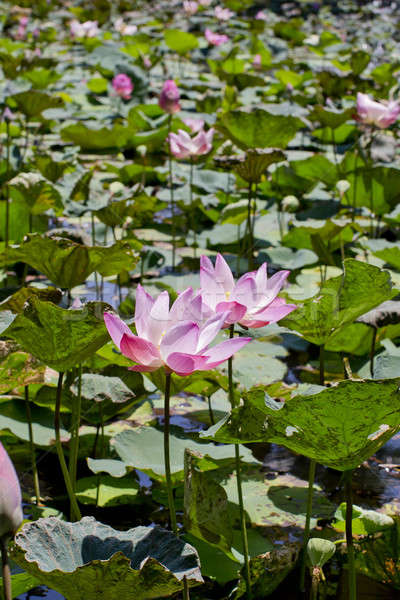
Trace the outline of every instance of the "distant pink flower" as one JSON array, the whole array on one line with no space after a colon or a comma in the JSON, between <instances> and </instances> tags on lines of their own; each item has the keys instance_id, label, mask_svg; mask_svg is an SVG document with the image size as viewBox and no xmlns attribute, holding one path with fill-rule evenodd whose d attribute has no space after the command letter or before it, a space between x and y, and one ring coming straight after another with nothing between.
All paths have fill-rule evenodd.
<instances>
[{"instance_id":1,"label":"distant pink flower","mask_svg":"<svg viewBox=\"0 0 400 600\"><path fill-rule=\"evenodd\" d=\"M129 76L122 73L115 76L112 81L112 86L115 94L119 96L125 100L130 100L134 86Z\"/></svg>"},{"instance_id":2,"label":"distant pink flower","mask_svg":"<svg viewBox=\"0 0 400 600\"><path fill-rule=\"evenodd\" d=\"M202 129L193 139L186 131L178 130L178 134L172 133L169 136L169 140L171 152L175 157L181 159L192 158L207 154L212 148L212 142L214 133L214 129L212 128L206 132Z\"/></svg>"},{"instance_id":3,"label":"distant pink flower","mask_svg":"<svg viewBox=\"0 0 400 600\"><path fill-rule=\"evenodd\" d=\"M70 22L70 32L72 37L77 38L92 38L97 36L100 32L97 21L87 21L81 24L78 20L74 20Z\"/></svg>"},{"instance_id":4,"label":"distant pink flower","mask_svg":"<svg viewBox=\"0 0 400 600\"><path fill-rule=\"evenodd\" d=\"M186 125L190 128L192 133L197 133L201 131L204 127L204 120L200 119L190 118L191 117L183 119L182 119L185 124Z\"/></svg>"},{"instance_id":5,"label":"distant pink flower","mask_svg":"<svg viewBox=\"0 0 400 600\"><path fill-rule=\"evenodd\" d=\"M212 1L213 0L198 0L199 5L201 5L203 7L209 7L211 5Z\"/></svg>"},{"instance_id":6,"label":"distant pink flower","mask_svg":"<svg viewBox=\"0 0 400 600\"><path fill-rule=\"evenodd\" d=\"M257 69L261 67L262 65L262 58L260 54L256 54L253 58L253 60L252 64L255 69Z\"/></svg>"},{"instance_id":7,"label":"distant pink flower","mask_svg":"<svg viewBox=\"0 0 400 600\"><path fill-rule=\"evenodd\" d=\"M199 7L198 3L194 0L184 0L183 5L184 12L185 12L187 16L191 16L195 14L198 10Z\"/></svg>"},{"instance_id":8,"label":"distant pink flower","mask_svg":"<svg viewBox=\"0 0 400 600\"><path fill-rule=\"evenodd\" d=\"M29 19L27 16L21 16L19 20L19 25L23 27L26 27L28 25Z\"/></svg>"},{"instance_id":9,"label":"distant pink flower","mask_svg":"<svg viewBox=\"0 0 400 600\"><path fill-rule=\"evenodd\" d=\"M185 318L187 309L193 300L193 291L189 288L183 292L169 309L169 294L163 291L155 300L139 284L136 295L135 324L138 336L133 334L129 328L118 316L111 313L104 313L105 324L114 343L124 355L137 364L129 369L135 371L144 372L155 371L163 367L168 373L174 372L182 376L188 375L197 370L211 370L228 359L237 351L249 342L251 338L238 337L224 341L211 348L210 346L224 323L227 313L215 314L202 324Z\"/></svg>"},{"instance_id":10,"label":"distant pink flower","mask_svg":"<svg viewBox=\"0 0 400 600\"><path fill-rule=\"evenodd\" d=\"M267 21L268 19L267 15L261 9L260 12L259 10L255 16L255 19L260 20L262 20Z\"/></svg>"},{"instance_id":11,"label":"distant pink flower","mask_svg":"<svg viewBox=\"0 0 400 600\"><path fill-rule=\"evenodd\" d=\"M14 37L15 37L15 39L21 40L25 39L26 35L26 28L25 26L20 24L18 27Z\"/></svg>"},{"instance_id":12,"label":"distant pink flower","mask_svg":"<svg viewBox=\"0 0 400 600\"><path fill-rule=\"evenodd\" d=\"M3 118L8 120L11 121L15 119L15 116L8 106L6 106L3 113Z\"/></svg>"},{"instance_id":13,"label":"distant pink flower","mask_svg":"<svg viewBox=\"0 0 400 600\"><path fill-rule=\"evenodd\" d=\"M279 271L268 279L267 274L266 263L262 264L257 271L249 272L244 275L235 283L231 270L221 254L217 254L215 267L207 256L201 256L200 263L200 279L201 287L200 294L205 305L217 313L227 311L227 317L224 324L225 327L237 322L241 325L251 328L258 328L278 321L297 308L295 304L287 304L284 299L277 297L290 271Z\"/></svg>"},{"instance_id":14,"label":"distant pink flower","mask_svg":"<svg viewBox=\"0 0 400 600\"><path fill-rule=\"evenodd\" d=\"M227 8L223 8L222 6L218 6L214 8L214 13L216 18L222 21L227 21L236 14Z\"/></svg>"},{"instance_id":15,"label":"distant pink flower","mask_svg":"<svg viewBox=\"0 0 400 600\"><path fill-rule=\"evenodd\" d=\"M390 101L386 103L380 102L376 102L367 95L359 92L357 95L357 111L358 119L365 124L378 126L376 127L383 129L388 127L396 121L400 113L400 105L395 101Z\"/></svg>"},{"instance_id":16,"label":"distant pink flower","mask_svg":"<svg viewBox=\"0 0 400 600\"><path fill-rule=\"evenodd\" d=\"M166 113L173 114L179 111L181 107L179 103L180 93L178 88L173 80L167 80L164 84L161 93L159 97L159 105Z\"/></svg>"},{"instance_id":17,"label":"distant pink flower","mask_svg":"<svg viewBox=\"0 0 400 600\"><path fill-rule=\"evenodd\" d=\"M121 17L115 20L114 29L122 35L128 36L133 35L137 32L137 28L138 29L136 25L130 25L124 22L124 19Z\"/></svg>"},{"instance_id":18,"label":"distant pink flower","mask_svg":"<svg viewBox=\"0 0 400 600\"><path fill-rule=\"evenodd\" d=\"M14 467L6 451L0 441L0 538L13 536L21 524L23 519L21 503L22 500L20 487L17 475Z\"/></svg>"},{"instance_id":19,"label":"distant pink flower","mask_svg":"<svg viewBox=\"0 0 400 600\"><path fill-rule=\"evenodd\" d=\"M150 69L152 67L152 63L151 59L147 56L146 55L142 57L143 64L146 69Z\"/></svg>"},{"instance_id":20,"label":"distant pink flower","mask_svg":"<svg viewBox=\"0 0 400 600\"><path fill-rule=\"evenodd\" d=\"M218 34L214 32L213 33L210 29L206 28L205 33L205 37L208 42L212 45L219 46L229 41L229 37L224 34Z\"/></svg>"}]
</instances>

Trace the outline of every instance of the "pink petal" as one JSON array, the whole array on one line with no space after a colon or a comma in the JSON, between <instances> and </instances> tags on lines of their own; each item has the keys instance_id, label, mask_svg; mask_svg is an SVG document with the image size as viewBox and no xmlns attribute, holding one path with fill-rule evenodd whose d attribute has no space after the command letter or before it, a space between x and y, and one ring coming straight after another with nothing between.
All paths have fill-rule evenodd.
<instances>
[{"instance_id":1,"label":"pink petal","mask_svg":"<svg viewBox=\"0 0 400 600\"><path fill-rule=\"evenodd\" d=\"M170 354L176 352L181 352L191 354L196 353L199 335L199 328L197 324L191 321L187 321L176 325L169 330L162 339L160 346L160 352L165 361Z\"/></svg>"},{"instance_id":2,"label":"pink petal","mask_svg":"<svg viewBox=\"0 0 400 600\"><path fill-rule=\"evenodd\" d=\"M200 331L200 334L198 340L197 352L203 352L207 347L213 340L220 330L227 318L228 314L225 312L220 312L214 316L207 321L204 326Z\"/></svg>"},{"instance_id":3,"label":"pink petal","mask_svg":"<svg viewBox=\"0 0 400 600\"><path fill-rule=\"evenodd\" d=\"M263 310L259 311L248 316L240 321L240 324L250 328L255 328L264 326L278 321L286 316L298 307L293 304L287 304L282 298L276 298L268 307Z\"/></svg>"},{"instance_id":4,"label":"pink petal","mask_svg":"<svg viewBox=\"0 0 400 600\"><path fill-rule=\"evenodd\" d=\"M139 337L135 336L131 333L130 335L124 334L121 339L120 348L122 353L133 361L145 366L161 366L162 363L160 355L157 348L150 342Z\"/></svg>"},{"instance_id":5,"label":"pink petal","mask_svg":"<svg viewBox=\"0 0 400 600\"><path fill-rule=\"evenodd\" d=\"M247 273L246 275L241 277L236 284L232 293L229 300L235 301L247 307L253 306L257 301L257 288L254 273Z\"/></svg>"},{"instance_id":6,"label":"pink petal","mask_svg":"<svg viewBox=\"0 0 400 600\"><path fill-rule=\"evenodd\" d=\"M169 295L167 291L164 291L156 298L148 316L147 317L147 327L148 335L146 336L153 344L157 345L160 343L162 335L167 329L169 321Z\"/></svg>"},{"instance_id":7,"label":"pink petal","mask_svg":"<svg viewBox=\"0 0 400 600\"><path fill-rule=\"evenodd\" d=\"M193 297L193 289L189 287L178 295L178 296L172 305L169 314L169 328L174 324L184 320L193 320L187 315L188 307L192 301Z\"/></svg>"},{"instance_id":8,"label":"pink petal","mask_svg":"<svg viewBox=\"0 0 400 600\"><path fill-rule=\"evenodd\" d=\"M134 318L137 332L140 337L148 338L148 325L149 315L155 301L149 293L145 291L143 287L139 284L136 291L135 318Z\"/></svg>"},{"instance_id":9,"label":"pink petal","mask_svg":"<svg viewBox=\"0 0 400 600\"><path fill-rule=\"evenodd\" d=\"M243 318L247 311L247 307L235 301L230 302L220 302L215 309L219 312L227 312L228 314L225 319L224 327L225 327L238 322Z\"/></svg>"},{"instance_id":10,"label":"pink petal","mask_svg":"<svg viewBox=\"0 0 400 600\"><path fill-rule=\"evenodd\" d=\"M129 335L133 335L132 332L126 323L120 319L117 315L109 312L104 313L104 318L105 324L112 340L119 349L120 347L121 340L124 334Z\"/></svg>"},{"instance_id":11,"label":"pink petal","mask_svg":"<svg viewBox=\"0 0 400 600\"><path fill-rule=\"evenodd\" d=\"M232 356L236 352L240 350L243 346L252 341L252 338L241 337L237 337L232 339L227 340L211 348L206 351L207 359L206 368L211 369L217 366Z\"/></svg>"},{"instance_id":12,"label":"pink petal","mask_svg":"<svg viewBox=\"0 0 400 600\"><path fill-rule=\"evenodd\" d=\"M207 370L206 363L207 358L205 356L195 355L188 354L179 352L174 352L169 355L167 361L168 367L179 375L183 376L188 375L192 373L197 370Z\"/></svg>"},{"instance_id":13,"label":"pink petal","mask_svg":"<svg viewBox=\"0 0 400 600\"><path fill-rule=\"evenodd\" d=\"M225 260L219 252L217 255L215 267L215 276L217 280L223 287L225 292L231 293L234 287L234 279L231 270Z\"/></svg>"}]
</instances>

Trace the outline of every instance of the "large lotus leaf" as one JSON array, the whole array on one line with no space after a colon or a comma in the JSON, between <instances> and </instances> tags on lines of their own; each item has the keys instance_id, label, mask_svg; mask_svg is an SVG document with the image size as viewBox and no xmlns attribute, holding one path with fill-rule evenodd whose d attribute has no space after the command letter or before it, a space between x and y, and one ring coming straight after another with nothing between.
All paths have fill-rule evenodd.
<instances>
[{"instance_id":1,"label":"large lotus leaf","mask_svg":"<svg viewBox=\"0 0 400 600\"><path fill-rule=\"evenodd\" d=\"M164 453L163 446L163 432L151 427L141 427L123 431L115 436L110 443L120 458L129 466L139 469L154 478L161 481L165 479ZM195 442L189 438L185 439L170 435L170 450L171 474L174 481L182 481L184 474L184 456L186 448L199 453L204 457L201 462L202 469L214 469L221 463L232 462L234 457L234 451L232 447ZM241 446L240 455L244 462L256 462L248 448Z\"/></svg>"},{"instance_id":2,"label":"large lotus leaf","mask_svg":"<svg viewBox=\"0 0 400 600\"><path fill-rule=\"evenodd\" d=\"M76 486L76 495L79 502L86 505L89 504L101 507L107 507L131 504L136 502L139 491L139 484L134 480L132 475L120 478L115 478L109 475L99 477L97 476L86 477L78 480Z\"/></svg>"},{"instance_id":3,"label":"large lotus leaf","mask_svg":"<svg viewBox=\"0 0 400 600\"><path fill-rule=\"evenodd\" d=\"M322 154L316 154L304 160L292 161L290 165L294 172L300 177L314 181L320 181L332 187L339 178L336 166Z\"/></svg>"},{"instance_id":4,"label":"large lotus leaf","mask_svg":"<svg viewBox=\"0 0 400 600\"><path fill-rule=\"evenodd\" d=\"M109 336L103 320L103 313L110 306L99 302L90 302L80 309L64 309L33 297L29 300L23 313L16 316L12 322L1 334L17 341L25 351L29 352L47 365L59 371L65 371L82 362L94 353L108 340ZM6 315L14 316L9 311L2 311Z\"/></svg>"},{"instance_id":5,"label":"large lotus leaf","mask_svg":"<svg viewBox=\"0 0 400 600\"><path fill-rule=\"evenodd\" d=\"M174 29L166 29L164 33L165 41L167 46L173 51L183 55L192 50L198 47L198 42L197 38L193 34L178 30Z\"/></svg>"},{"instance_id":6,"label":"large lotus leaf","mask_svg":"<svg viewBox=\"0 0 400 600\"><path fill-rule=\"evenodd\" d=\"M82 150L102 151L113 148L122 148L127 145L129 139L132 135L133 131L126 127L117 123L110 128L98 126L87 127L83 122L65 126L61 131L61 135L62 139L72 142L81 147Z\"/></svg>"},{"instance_id":7,"label":"large lotus leaf","mask_svg":"<svg viewBox=\"0 0 400 600\"><path fill-rule=\"evenodd\" d=\"M60 193L52 184L39 174L35 173L20 173L10 181L9 185L10 195L13 200L25 202L32 214L37 215L42 213L52 208L56 214L61 214L63 209Z\"/></svg>"},{"instance_id":8,"label":"large lotus leaf","mask_svg":"<svg viewBox=\"0 0 400 600\"><path fill-rule=\"evenodd\" d=\"M397 515L395 519L395 526L391 529L378 536L372 536L363 542L356 554L356 569L368 577L377 581L383 582L396 590L400 590L400 521Z\"/></svg>"},{"instance_id":9,"label":"large lotus leaf","mask_svg":"<svg viewBox=\"0 0 400 600\"><path fill-rule=\"evenodd\" d=\"M0 311L11 311L14 313L23 313L25 304L30 298L35 297L41 300L46 300L55 304L59 304L62 298L62 293L59 289L50 287L46 288L22 287L13 294L0 303Z\"/></svg>"},{"instance_id":10,"label":"large lotus leaf","mask_svg":"<svg viewBox=\"0 0 400 600\"><path fill-rule=\"evenodd\" d=\"M0 430L6 430L10 431L18 438L25 441L29 441L29 431L27 414L25 401L14 397L12 400L0 401ZM31 402L32 425L34 444L45 447L52 445L55 439L54 428L54 413L50 410L44 407L39 407ZM61 436L63 441L67 441L69 437L68 431L63 427L61 427Z\"/></svg>"},{"instance_id":11,"label":"large lotus leaf","mask_svg":"<svg viewBox=\"0 0 400 600\"><path fill-rule=\"evenodd\" d=\"M297 395L283 403L270 397L263 386L254 388L244 395L244 404L200 436L205 438L224 443L269 442L277 443L326 465L339 470L353 469L371 456L400 429L400 379L373 381L344 381L335 386L316 393Z\"/></svg>"},{"instance_id":12,"label":"large lotus leaf","mask_svg":"<svg viewBox=\"0 0 400 600\"><path fill-rule=\"evenodd\" d=\"M232 141L241 148L245 149L250 148L285 148L289 142L303 125L302 121L296 117L279 115L276 115L262 109L257 108L249 112L242 110L237 110L224 113L221 117L219 126L225 135Z\"/></svg>"},{"instance_id":13,"label":"large lotus leaf","mask_svg":"<svg viewBox=\"0 0 400 600\"><path fill-rule=\"evenodd\" d=\"M85 400L97 402L110 401L116 403L125 403L134 399L135 395L129 387L118 377L109 377L98 374L84 373L81 378L81 395ZM71 387L71 391L77 396L79 392L79 383L77 378Z\"/></svg>"},{"instance_id":14,"label":"large lotus leaf","mask_svg":"<svg viewBox=\"0 0 400 600\"><path fill-rule=\"evenodd\" d=\"M64 105L63 101L60 97L54 96L35 90L28 90L30 91L21 92L11 96L12 102L16 104L18 110L25 114L28 119L40 116L43 111L50 108L58 108Z\"/></svg>"},{"instance_id":15,"label":"large lotus leaf","mask_svg":"<svg viewBox=\"0 0 400 600\"><path fill-rule=\"evenodd\" d=\"M346 177L351 186L342 202L348 205L348 198L352 198L352 203L359 207L366 207L374 213L378 215L383 215L396 207L399 201L400 169L392 167L385 167L379 166L373 167L367 166L348 173Z\"/></svg>"},{"instance_id":16,"label":"large lotus leaf","mask_svg":"<svg viewBox=\"0 0 400 600\"><path fill-rule=\"evenodd\" d=\"M285 160L285 154L279 150L267 149L269 150L251 149L246 154L245 158L237 166L235 170L239 174L241 178L250 183L259 183L263 174L271 164Z\"/></svg>"},{"instance_id":17,"label":"large lotus leaf","mask_svg":"<svg viewBox=\"0 0 400 600\"><path fill-rule=\"evenodd\" d=\"M392 243L385 240L368 240L370 241L366 244L373 254L377 257L383 260L400 271L400 247L399 243Z\"/></svg>"},{"instance_id":18,"label":"large lotus leaf","mask_svg":"<svg viewBox=\"0 0 400 600\"><path fill-rule=\"evenodd\" d=\"M341 220L337 219L319 220L313 220L309 219L305 224L301 221L295 221L292 223L293 227L289 231L283 238L282 243L286 246L294 248L315 250L322 260L327 256L321 255L314 246L313 239L318 235L326 248L326 250L330 252L340 248L341 244L352 241L354 234L353 226L351 222L345 219Z\"/></svg>"},{"instance_id":19,"label":"large lotus leaf","mask_svg":"<svg viewBox=\"0 0 400 600\"><path fill-rule=\"evenodd\" d=\"M86 517L76 523L70 523L51 517L26 524L16 536L12 555L14 560L29 572L70 600L96 600L100 597L106 600L117 600L130 597L133 593L138 600L166 597L182 589L182 580L184 576L192 586L202 581L196 550L170 532L157 527L138 527L122 532L98 522L92 517Z\"/></svg>"},{"instance_id":20,"label":"large lotus leaf","mask_svg":"<svg viewBox=\"0 0 400 600\"><path fill-rule=\"evenodd\" d=\"M352 322L360 316L393 296L390 279L390 274L374 266L352 259L345 259L344 264L344 275L330 279L323 284L316 295L298 304L298 308L282 321L281 324L297 331L307 340L318 345L326 343L330 336L341 326Z\"/></svg>"},{"instance_id":21,"label":"large lotus leaf","mask_svg":"<svg viewBox=\"0 0 400 600\"><path fill-rule=\"evenodd\" d=\"M4 266L20 261L24 262L45 274L54 284L62 288L70 289L85 282L87 278L92 272L97 271L104 276L114 275L124 270L133 269L137 263L138 257L129 245L120 241L108 247L104 246L86 246L65 238L51 238L33 234L26 239L21 245L7 248L0 256L0 265Z\"/></svg>"}]
</instances>

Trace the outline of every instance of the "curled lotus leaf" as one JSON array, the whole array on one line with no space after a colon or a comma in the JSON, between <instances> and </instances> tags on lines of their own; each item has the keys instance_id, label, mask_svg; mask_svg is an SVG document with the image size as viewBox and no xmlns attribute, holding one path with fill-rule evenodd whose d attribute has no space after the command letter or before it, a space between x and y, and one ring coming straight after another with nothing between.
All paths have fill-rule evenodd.
<instances>
[{"instance_id":1,"label":"curled lotus leaf","mask_svg":"<svg viewBox=\"0 0 400 600\"><path fill-rule=\"evenodd\" d=\"M259 183L263 174L271 164L285 160L285 155L281 150L269 149L257 149L249 149L246 154L243 160L237 165L235 170L239 174L241 178L250 183Z\"/></svg>"},{"instance_id":2,"label":"curled lotus leaf","mask_svg":"<svg viewBox=\"0 0 400 600\"><path fill-rule=\"evenodd\" d=\"M117 600L130 597L134 593L137 600L166 597L182 589L184 576L191 586L202 582L197 551L170 532L159 527L147 527L141 526L125 531L118 531L89 517L84 517L81 521L74 523L65 522L55 517L50 517L26 524L17 534L12 552L13 559L28 572L70 600L96 600L100 597L106 600Z\"/></svg>"}]
</instances>

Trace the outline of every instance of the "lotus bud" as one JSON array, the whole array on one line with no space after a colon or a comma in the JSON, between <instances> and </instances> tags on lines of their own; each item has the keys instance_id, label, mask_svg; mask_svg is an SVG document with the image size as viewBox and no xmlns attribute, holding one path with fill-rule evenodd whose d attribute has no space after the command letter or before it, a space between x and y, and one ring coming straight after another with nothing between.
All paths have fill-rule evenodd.
<instances>
[{"instance_id":1,"label":"lotus bud","mask_svg":"<svg viewBox=\"0 0 400 600\"><path fill-rule=\"evenodd\" d=\"M165 82L162 89L161 93L159 97L159 105L166 113L173 114L179 111L181 107L179 103L180 95L179 90L174 81L170 79Z\"/></svg>"},{"instance_id":2,"label":"lotus bud","mask_svg":"<svg viewBox=\"0 0 400 600\"><path fill-rule=\"evenodd\" d=\"M300 204L300 203L297 197L293 195L288 195L283 198L282 203L282 210L286 212L294 212L299 208Z\"/></svg>"},{"instance_id":3,"label":"lotus bud","mask_svg":"<svg viewBox=\"0 0 400 600\"><path fill-rule=\"evenodd\" d=\"M141 157L144 158L142 157L146 156L147 151L147 147L144 145L140 145L136 147L136 150Z\"/></svg>"},{"instance_id":4,"label":"lotus bud","mask_svg":"<svg viewBox=\"0 0 400 600\"><path fill-rule=\"evenodd\" d=\"M345 193L349 190L350 186L350 183L346 180L339 180L336 185L336 187L339 193L341 198L343 197Z\"/></svg>"},{"instance_id":5,"label":"lotus bud","mask_svg":"<svg viewBox=\"0 0 400 600\"><path fill-rule=\"evenodd\" d=\"M6 451L0 441L0 538L13 536L21 524L23 519L23 514L21 504L22 499L19 481L14 467Z\"/></svg>"},{"instance_id":6,"label":"lotus bud","mask_svg":"<svg viewBox=\"0 0 400 600\"><path fill-rule=\"evenodd\" d=\"M308 541L307 548L307 553L312 566L322 568L327 561L334 555L336 548L335 544L328 540L320 538L312 538Z\"/></svg>"}]
</instances>

